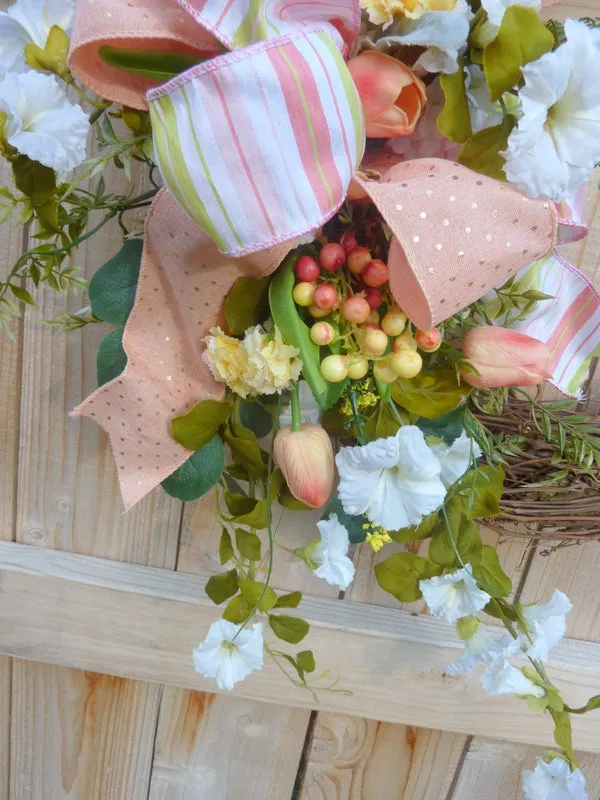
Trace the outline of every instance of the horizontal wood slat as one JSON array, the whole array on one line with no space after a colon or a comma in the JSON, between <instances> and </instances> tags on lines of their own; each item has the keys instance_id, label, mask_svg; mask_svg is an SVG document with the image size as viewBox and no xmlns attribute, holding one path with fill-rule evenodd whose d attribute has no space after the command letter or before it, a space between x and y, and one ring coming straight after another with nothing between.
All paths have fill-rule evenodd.
<instances>
[{"instance_id":1,"label":"horizontal wood slat","mask_svg":"<svg viewBox=\"0 0 600 800\"><path fill-rule=\"evenodd\" d=\"M0 541L0 651L6 655L137 679L155 681L187 688L214 691L214 683L193 672L191 649L218 615L203 591L207 575L193 575ZM439 667L457 657L462 648L451 627L433 618L404 611L332 599L305 597L299 611L313 624L310 636L298 649L313 647L320 668L337 669L341 675L340 687L352 691L351 695L335 692L320 693L321 710L340 711L383 721L409 724L417 720L425 727L545 745L552 743L551 722L544 715L531 713L524 702L514 697L490 698L482 690L475 674L463 679L446 676ZM557 647L549 670L570 704L578 705L600 691L600 644L568 639ZM302 707L315 705L309 693L294 687L267 658L265 668L237 686L237 696ZM578 749L600 753L597 715L590 714L573 720Z\"/></svg>"}]
</instances>

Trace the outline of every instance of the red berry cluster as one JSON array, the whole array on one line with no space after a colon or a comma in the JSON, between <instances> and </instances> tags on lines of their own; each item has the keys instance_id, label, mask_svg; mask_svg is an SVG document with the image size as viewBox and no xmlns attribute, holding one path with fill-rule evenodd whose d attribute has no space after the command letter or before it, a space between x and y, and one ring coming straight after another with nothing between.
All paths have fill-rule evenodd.
<instances>
[{"instance_id":1,"label":"red berry cluster","mask_svg":"<svg viewBox=\"0 0 600 800\"><path fill-rule=\"evenodd\" d=\"M373 361L373 376L385 383L391 383L399 377L412 378L421 371L422 361L417 349L432 353L441 345L441 336L436 328L426 331L417 330L413 336L405 314L393 301L388 288L389 268L380 258L373 258L371 251L359 245L353 230L347 230L338 242L325 243L317 258L305 254L296 261L295 272L297 282L292 293L296 304L304 308L312 318L321 320L313 324L310 331L311 340L320 347L341 341L341 353L326 355L321 362L321 372L327 381L338 382L349 378L358 380L366 376Z\"/></svg>"}]
</instances>

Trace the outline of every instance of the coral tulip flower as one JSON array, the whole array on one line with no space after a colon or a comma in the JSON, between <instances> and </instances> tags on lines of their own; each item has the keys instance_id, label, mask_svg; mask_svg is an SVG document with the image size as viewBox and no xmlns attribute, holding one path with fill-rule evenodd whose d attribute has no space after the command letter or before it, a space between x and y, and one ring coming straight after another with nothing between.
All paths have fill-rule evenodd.
<instances>
[{"instance_id":1,"label":"coral tulip flower","mask_svg":"<svg viewBox=\"0 0 600 800\"><path fill-rule=\"evenodd\" d=\"M537 385L552 375L548 365L552 354L546 344L521 332L493 326L482 326L469 331L465 337L462 348L464 356L477 370L479 374L464 371L462 376L465 382L475 387L493 388L512 386L530 386Z\"/></svg>"},{"instance_id":2,"label":"coral tulip flower","mask_svg":"<svg viewBox=\"0 0 600 800\"><path fill-rule=\"evenodd\" d=\"M275 459L285 478L290 491L296 498L312 508L320 508L328 501L332 493L335 467L333 450L331 440L324 428L319 425L304 423L298 431L294 431L291 426L284 427L277 432L274 442L274 453Z\"/></svg>"}]
</instances>

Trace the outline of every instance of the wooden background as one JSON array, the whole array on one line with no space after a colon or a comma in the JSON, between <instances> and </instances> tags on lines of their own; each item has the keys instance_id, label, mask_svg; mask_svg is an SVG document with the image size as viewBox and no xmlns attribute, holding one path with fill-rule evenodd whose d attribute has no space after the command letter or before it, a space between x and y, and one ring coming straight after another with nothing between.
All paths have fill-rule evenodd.
<instances>
[{"instance_id":1,"label":"wooden background","mask_svg":"<svg viewBox=\"0 0 600 800\"><path fill-rule=\"evenodd\" d=\"M8 800L256 800L319 799L508 800L520 797L520 771L544 751L540 747L419 727L418 717L412 725L382 723L353 716L351 697L345 713L319 712L224 695L217 695L0 656L0 798ZM0 471L0 539L23 544L194 574L215 569L218 532L212 524L210 499L184 506L158 490L124 516L114 466L104 433L90 421L70 418L68 412L95 388L95 352L106 329L100 324L66 335L41 324L65 308L65 299L40 291L38 308L28 309L14 341L0 338L0 437L3 467ZM524 601L547 598L557 584L573 601L574 609L568 618L568 636L600 643L599 545L594 542L546 555L513 541L500 545L505 568L517 578ZM600 278L600 196L594 181L588 190L587 219L592 227L588 239L569 248L569 257L591 277ZM335 599L337 591L308 573L304 566L279 550L273 583ZM376 605L396 605L376 584L372 570L374 555L366 546L356 554L357 575L345 598ZM121 235L116 224L82 248L74 262L84 266L87 278L119 248ZM24 234L5 225L0 230L0 257L8 268L24 248ZM600 0L563 3L546 16L600 16ZM279 524L282 543L298 546L312 536L304 520L292 524L284 515ZM600 756L581 753L580 761L587 778L590 798L600 799ZM76 310L87 302L83 296L69 298L68 308ZM112 173L105 175L108 185L123 178ZM9 179L3 168L1 184ZM102 617L90 623L103 626Z\"/></svg>"}]
</instances>

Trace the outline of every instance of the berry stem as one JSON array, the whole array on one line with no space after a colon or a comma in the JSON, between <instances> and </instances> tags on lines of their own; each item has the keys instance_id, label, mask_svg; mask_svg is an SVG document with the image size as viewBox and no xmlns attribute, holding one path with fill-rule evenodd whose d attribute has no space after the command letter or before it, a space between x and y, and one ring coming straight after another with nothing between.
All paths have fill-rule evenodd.
<instances>
[{"instance_id":1,"label":"berry stem","mask_svg":"<svg viewBox=\"0 0 600 800\"><path fill-rule=\"evenodd\" d=\"M292 423L292 430L298 433L301 429L301 406L298 385L298 381L293 381L291 385L290 399L291 403Z\"/></svg>"}]
</instances>

